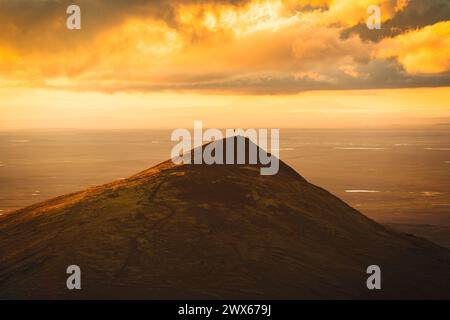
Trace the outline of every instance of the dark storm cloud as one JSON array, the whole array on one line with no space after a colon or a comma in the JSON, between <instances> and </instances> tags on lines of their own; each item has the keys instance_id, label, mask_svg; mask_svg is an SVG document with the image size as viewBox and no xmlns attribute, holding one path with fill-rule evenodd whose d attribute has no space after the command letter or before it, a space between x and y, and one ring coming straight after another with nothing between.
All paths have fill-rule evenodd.
<instances>
[{"instance_id":1,"label":"dark storm cloud","mask_svg":"<svg viewBox=\"0 0 450 320\"><path fill-rule=\"evenodd\" d=\"M369 40L375 42L387 37L392 37L412 29L421 28L425 26L434 24L441 21L445 21L450 19L450 0L410 0L406 7L402 10L398 12L390 19L382 23L382 26L380 30L369 30L364 22L345 30L341 34L344 39L353 34L357 34L364 40Z\"/></svg>"}]
</instances>

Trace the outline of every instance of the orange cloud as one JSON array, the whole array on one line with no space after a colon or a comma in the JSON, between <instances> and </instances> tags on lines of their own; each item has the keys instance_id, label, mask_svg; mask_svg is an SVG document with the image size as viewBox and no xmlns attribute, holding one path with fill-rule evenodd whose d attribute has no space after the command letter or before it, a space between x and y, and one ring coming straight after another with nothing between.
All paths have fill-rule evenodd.
<instances>
[{"instance_id":1,"label":"orange cloud","mask_svg":"<svg viewBox=\"0 0 450 320\"><path fill-rule=\"evenodd\" d=\"M376 56L382 58L395 58L403 65L407 72L414 74L431 74L442 73L450 71L450 21L445 21L420 29L411 31L401 35L383 40L378 46Z\"/></svg>"},{"instance_id":2,"label":"orange cloud","mask_svg":"<svg viewBox=\"0 0 450 320\"><path fill-rule=\"evenodd\" d=\"M365 21L367 5L377 4L382 7L382 20L386 21L402 10L408 10L408 0L286 0L198 1L129 1L125 6L123 1L114 0L93 2L80 0L83 22L81 31L68 31L65 27L65 1L57 2L30 1L29 6L24 7L12 1L6 1L8 5L0 16L0 27L8 32L0 34L0 78L3 84L15 86L19 83L77 90L96 90L112 92L124 90L154 91L163 90L210 90L265 93L294 92L313 89L370 88L389 86L422 85L427 86L448 85L448 78L415 79L410 76L420 73L448 72L448 63L443 50L436 52L430 49L437 47L448 48L448 43L441 39L449 36L444 27L425 28L413 36L407 33L377 44L364 41L358 36L340 37L345 28ZM407 74L393 62L388 60L393 57L406 68ZM420 67L414 67L420 61Z\"/></svg>"}]
</instances>

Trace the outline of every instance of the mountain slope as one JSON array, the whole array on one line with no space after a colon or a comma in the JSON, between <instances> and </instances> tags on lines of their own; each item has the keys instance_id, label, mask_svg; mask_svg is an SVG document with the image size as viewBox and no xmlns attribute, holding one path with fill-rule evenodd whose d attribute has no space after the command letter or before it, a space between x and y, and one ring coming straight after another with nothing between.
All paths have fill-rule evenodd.
<instances>
[{"instance_id":1,"label":"mountain slope","mask_svg":"<svg viewBox=\"0 0 450 320\"><path fill-rule=\"evenodd\" d=\"M177 165L167 161L127 179L46 201L23 209L0 218L0 298L330 298L450 298L450 252L423 239L397 233L377 224L326 191L310 183L281 161L279 173L273 176L261 176L258 165ZM369 291L366 287L366 267L373 264L380 265L382 272L382 290ZM66 290L66 267L73 264L80 266L82 273L82 290Z\"/></svg>"}]
</instances>

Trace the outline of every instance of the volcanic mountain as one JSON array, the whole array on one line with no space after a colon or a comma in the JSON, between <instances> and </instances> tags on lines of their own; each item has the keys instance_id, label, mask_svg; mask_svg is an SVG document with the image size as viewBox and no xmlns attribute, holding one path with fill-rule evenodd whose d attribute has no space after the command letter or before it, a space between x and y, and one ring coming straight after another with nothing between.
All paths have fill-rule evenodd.
<instances>
[{"instance_id":1,"label":"volcanic mountain","mask_svg":"<svg viewBox=\"0 0 450 320\"><path fill-rule=\"evenodd\" d=\"M289 298L450 298L450 251L423 239L393 231L376 223L325 190L310 183L282 161L278 174L271 176L260 175L259 165L246 164L238 165L174 164L169 160L126 179L49 200L0 217L0 298L53 298L60 299L83 298L238 298ZM70 264L81 267L81 290L68 290L66 286L66 269ZM377 264L381 269L381 290L368 290L366 268Z\"/></svg>"}]
</instances>

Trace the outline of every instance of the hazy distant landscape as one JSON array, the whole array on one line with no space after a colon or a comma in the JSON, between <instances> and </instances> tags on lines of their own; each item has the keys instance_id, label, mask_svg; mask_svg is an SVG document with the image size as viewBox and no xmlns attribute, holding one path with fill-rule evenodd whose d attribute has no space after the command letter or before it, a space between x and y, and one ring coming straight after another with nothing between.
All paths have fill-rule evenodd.
<instances>
[{"instance_id":1,"label":"hazy distant landscape","mask_svg":"<svg viewBox=\"0 0 450 320\"><path fill-rule=\"evenodd\" d=\"M373 219L386 223L450 225L450 129L447 125L427 128L403 129L281 129L281 158L311 182L327 189ZM78 130L51 130L47 131L13 131L0 133L0 210L0 214L60 195L126 177L167 159L174 143L170 141L170 131L154 130L100 131Z\"/></svg>"}]
</instances>

